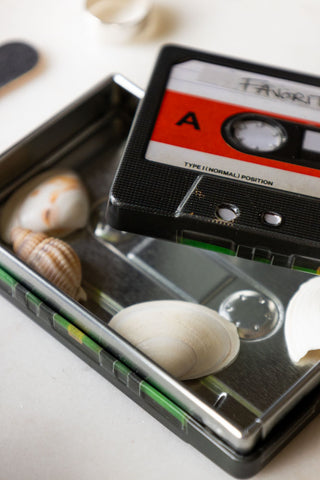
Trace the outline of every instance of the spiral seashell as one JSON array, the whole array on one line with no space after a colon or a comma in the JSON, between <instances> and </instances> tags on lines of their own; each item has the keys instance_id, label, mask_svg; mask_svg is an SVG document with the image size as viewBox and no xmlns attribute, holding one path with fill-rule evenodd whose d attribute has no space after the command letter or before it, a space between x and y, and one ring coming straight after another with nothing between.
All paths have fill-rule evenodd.
<instances>
[{"instance_id":1,"label":"spiral seashell","mask_svg":"<svg viewBox=\"0 0 320 480\"><path fill-rule=\"evenodd\" d=\"M215 311L205 306L182 301L168 300L154 301L137 304L120 311L111 319L109 326L172 375L182 380L199 378L219 371L229 365L237 356L240 346L240 342L236 327Z\"/></svg>"},{"instance_id":2,"label":"spiral seashell","mask_svg":"<svg viewBox=\"0 0 320 480\"><path fill-rule=\"evenodd\" d=\"M26 262L32 268L43 276L50 282L72 297L76 300L86 300L86 295L81 286L82 275L80 259L70 245L59 239L47 236L46 234L34 232L20 227L15 227L12 232L12 236L13 249L19 258Z\"/></svg>"}]
</instances>

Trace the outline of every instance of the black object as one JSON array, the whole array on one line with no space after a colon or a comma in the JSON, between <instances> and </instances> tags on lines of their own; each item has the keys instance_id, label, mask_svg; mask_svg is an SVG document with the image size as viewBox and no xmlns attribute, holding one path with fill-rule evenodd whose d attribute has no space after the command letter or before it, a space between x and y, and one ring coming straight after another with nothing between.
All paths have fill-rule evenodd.
<instances>
[{"instance_id":1,"label":"black object","mask_svg":"<svg viewBox=\"0 0 320 480\"><path fill-rule=\"evenodd\" d=\"M31 70L38 63L38 52L31 46L22 42L11 42L0 46L0 88L6 84Z\"/></svg>"},{"instance_id":2,"label":"black object","mask_svg":"<svg viewBox=\"0 0 320 480\"><path fill-rule=\"evenodd\" d=\"M320 214L319 178L320 158L320 125L319 121L320 79L313 77L174 46L167 46L162 50L135 122L117 175L111 191L107 217L110 224L117 229L170 240L295 269L316 273L320 266L320 229L316 220Z\"/></svg>"}]
</instances>

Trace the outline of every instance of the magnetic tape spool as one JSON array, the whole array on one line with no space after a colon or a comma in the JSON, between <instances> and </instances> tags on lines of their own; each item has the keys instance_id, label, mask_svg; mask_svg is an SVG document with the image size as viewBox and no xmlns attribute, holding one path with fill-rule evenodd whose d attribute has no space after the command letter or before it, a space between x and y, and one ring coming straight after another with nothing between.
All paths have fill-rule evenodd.
<instances>
[{"instance_id":1,"label":"magnetic tape spool","mask_svg":"<svg viewBox=\"0 0 320 480\"><path fill-rule=\"evenodd\" d=\"M320 265L320 133L320 79L310 76L173 46L168 46L162 50L145 96L137 114L122 161L111 190L107 219L110 224L118 229L162 238L260 261L316 273Z\"/></svg>"}]
</instances>

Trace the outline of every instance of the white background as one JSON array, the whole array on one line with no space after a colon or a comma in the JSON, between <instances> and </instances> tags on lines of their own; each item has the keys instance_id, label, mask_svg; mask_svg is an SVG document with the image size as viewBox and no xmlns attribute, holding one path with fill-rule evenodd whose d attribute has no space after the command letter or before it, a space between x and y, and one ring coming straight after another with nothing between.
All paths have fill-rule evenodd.
<instances>
[{"instance_id":1,"label":"white background","mask_svg":"<svg viewBox=\"0 0 320 480\"><path fill-rule=\"evenodd\" d=\"M145 89L160 46L165 43L178 43L219 53L320 75L319 35L320 4L318 0L269 0L264 2L253 0L158 0L156 12L148 31L133 40L125 41L105 31L85 13L84 0L0 0L0 44L13 40L23 40L32 44L40 53L41 61L33 73L0 89L0 154L111 73L120 72ZM0 296L0 480L82 480L90 478L111 479L212 479L221 480L231 478L197 451L179 439L32 322ZM318 479L320 467L320 418L315 420L256 477L261 480Z\"/></svg>"}]
</instances>

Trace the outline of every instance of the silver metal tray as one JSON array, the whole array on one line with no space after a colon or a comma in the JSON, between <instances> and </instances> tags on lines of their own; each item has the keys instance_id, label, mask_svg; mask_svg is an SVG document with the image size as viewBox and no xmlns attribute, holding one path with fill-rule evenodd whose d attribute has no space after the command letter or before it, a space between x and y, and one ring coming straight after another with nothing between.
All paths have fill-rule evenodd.
<instances>
[{"instance_id":1,"label":"silver metal tray","mask_svg":"<svg viewBox=\"0 0 320 480\"><path fill-rule=\"evenodd\" d=\"M319 365L296 366L289 359L284 339L283 328L287 303L300 285L310 278L308 274L240 259L212 252L113 230L104 223L108 193L138 101L143 92L119 75L97 88L77 103L30 136L0 158L0 201L4 202L13 190L36 173L57 166L70 167L79 173L87 187L92 205L90 221L86 228L66 238L80 256L83 268L84 286L88 294L88 301L82 304L76 302L54 287L19 260L5 244L0 246L0 266L54 310L65 317L94 341L128 366L133 371L190 415L203 428L225 444L225 449L231 448L240 455L250 454L268 438L280 421L319 382ZM187 382L178 382L107 327L108 322L114 313L131 304L155 299L179 299L203 304L219 311L237 325L241 339L240 354L233 364L218 374Z\"/></svg>"}]
</instances>

